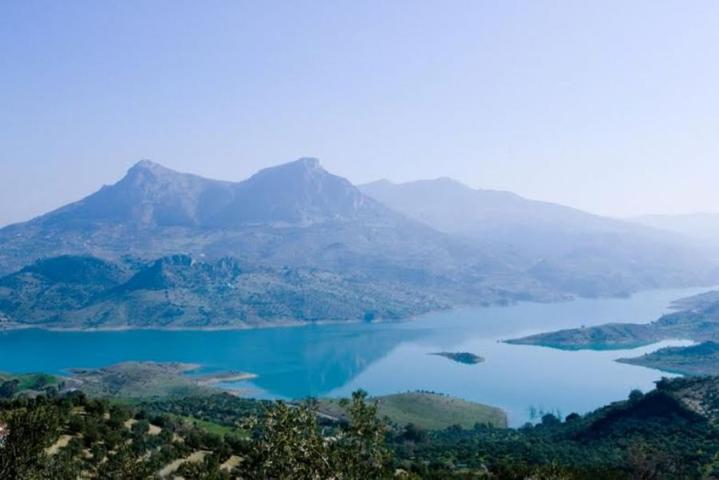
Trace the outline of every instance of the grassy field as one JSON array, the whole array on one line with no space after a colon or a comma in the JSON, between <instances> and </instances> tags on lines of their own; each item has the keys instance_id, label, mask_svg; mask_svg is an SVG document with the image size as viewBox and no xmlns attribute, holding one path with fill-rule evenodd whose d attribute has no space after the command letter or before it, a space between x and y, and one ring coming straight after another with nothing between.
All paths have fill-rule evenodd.
<instances>
[{"instance_id":1,"label":"grassy field","mask_svg":"<svg viewBox=\"0 0 719 480\"><path fill-rule=\"evenodd\" d=\"M377 403L380 416L387 416L393 424L406 425L411 423L423 429L434 430L444 429L453 425L457 425L467 428L472 428L476 423L492 425L498 427L507 427L507 416L501 409L440 394L425 392L409 392L372 398ZM335 417L343 417L343 411L337 400L320 400L320 412Z\"/></svg>"},{"instance_id":2,"label":"grassy field","mask_svg":"<svg viewBox=\"0 0 719 480\"><path fill-rule=\"evenodd\" d=\"M246 432L239 429L217 423L196 418L189 416L183 416L175 415L174 417L184 420L190 424L209 432L222 436L228 434L234 434L240 436L247 436Z\"/></svg>"}]
</instances>

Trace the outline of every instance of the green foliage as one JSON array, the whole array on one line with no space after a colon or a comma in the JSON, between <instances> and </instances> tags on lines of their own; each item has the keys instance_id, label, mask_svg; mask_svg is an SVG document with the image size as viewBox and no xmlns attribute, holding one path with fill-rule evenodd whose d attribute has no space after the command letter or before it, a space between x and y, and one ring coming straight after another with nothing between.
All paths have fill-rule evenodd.
<instances>
[{"instance_id":1,"label":"green foliage","mask_svg":"<svg viewBox=\"0 0 719 480\"><path fill-rule=\"evenodd\" d=\"M316 416L308 405L294 407L282 402L278 402L267 410L266 414L261 418L252 419L246 423L246 428L253 431L253 440L247 460L247 478L274 478L286 480L321 480L329 477L332 467L326 442L319 429Z\"/></svg>"},{"instance_id":2,"label":"green foliage","mask_svg":"<svg viewBox=\"0 0 719 480\"><path fill-rule=\"evenodd\" d=\"M0 374L0 399L6 399L11 398L17 394L28 390L39 391L46 391L51 387L56 387L59 383L58 378L52 375L41 373L28 373L26 374Z\"/></svg>"},{"instance_id":3,"label":"green foliage","mask_svg":"<svg viewBox=\"0 0 719 480\"><path fill-rule=\"evenodd\" d=\"M351 400L342 402L346 409L349 419L347 423L342 425L335 442L331 444L335 465L335 472L338 472L338 478L351 479L381 478L389 473L387 468L390 458L389 452L385 446L386 425L377 415L377 405L368 403L366 392L360 390L353 393Z\"/></svg>"},{"instance_id":4,"label":"green foliage","mask_svg":"<svg viewBox=\"0 0 719 480\"><path fill-rule=\"evenodd\" d=\"M222 471L216 455L209 455L201 462L191 462L185 463L179 468L177 473L183 478L195 480L228 480L232 478L231 474L225 471Z\"/></svg>"},{"instance_id":5,"label":"green foliage","mask_svg":"<svg viewBox=\"0 0 719 480\"><path fill-rule=\"evenodd\" d=\"M14 379L12 380L3 381L0 385L0 398L12 398L19 390L19 380Z\"/></svg>"},{"instance_id":6,"label":"green foliage","mask_svg":"<svg viewBox=\"0 0 719 480\"><path fill-rule=\"evenodd\" d=\"M318 402L310 401L297 405L280 402L235 401L223 395L212 396L206 405L196 399L158 401L132 406L115 404L74 393L54 397L18 398L0 403L0 421L7 425L9 433L4 447L0 447L0 480L75 480L80 476L103 479L155 479L164 468L166 477L176 475L187 479L220 480L231 478L247 480L367 480L394 478L415 479L602 480L641 479L661 480L718 478L719 474L719 431L712 420L719 405L718 379L692 379L662 380L658 389L642 396L633 391L628 400L610 405L583 416L571 413L564 422L554 415L545 415L541 423L517 429L496 428L480 423L471 428L450 427L443 430L424 430L412 424L400 428L387 423L379 416L378 403L360 391L340 404L346 412L338 422L318 415ZM237 426L240 422L251 435L245 438L234 435L217 435L193 424L194 414ZM697 415L689 406L706 411L708 416ZM220 466L234 456L233 468Z\"/></svg>"},{"instance_id":7,"label":"green foliage","mask_svg":"<svg viewBox=\"0 0 719 480\"><path fill-rule=\"evenodd\" d=\"M129 480L146 480L156 478L156 474L150 463L137 458L137 456L128 445L121 445L115 453L109 457L107 461L100 464L95 477L101 480L114 480L118 479Z\"/></svg>"},{"instance_id":8,"label":"green foliage","mask_svg":"<svg viewBox=\"0 0 719 480\"><path fill-rule=\"evenodd\" d=\"M320 480L332 478L340 480L378 479L390 476L390 454L384 443L386 425L377 418L377 406L366 403L366 392L354 392L352 399L346 405L349 420L338 428L332 436L325 436L318 425L316 413L316 403L309 402L299 406L292 406L280 401L269 408L263 417L253 419L246 425L254 434L247 460L247 478L268 478L286 480Z\"/></svg>"},{"instance_id":9,"label":"green foliage","mask_svg":"<svg viewBox=\"0 0 719 480\"><path fill-rule=\"evenodd\" d=\"M50 444L59 426L60 419L56 410L41 403L37 403L15 409L1 417L6 426L9 433L4 446L0 450L0 479L24 479L41 478L46 462L45 450Z\"/></svg>"},{"instance_id":10,"label":"green foliage","mask_svg":"<svg viewBox=\"0 0 719 480\"><path fill-rule=\"evenodd\" d=\"M242 398L228 393L219 393L205 397L188 397L146 401L141 404L143 409L153 415L162 414L170 414L185 417L190 417L214 424L230 427L236 427L248 417L260 415L271 402L266 401Z\"/></svg>"}]
</instances>

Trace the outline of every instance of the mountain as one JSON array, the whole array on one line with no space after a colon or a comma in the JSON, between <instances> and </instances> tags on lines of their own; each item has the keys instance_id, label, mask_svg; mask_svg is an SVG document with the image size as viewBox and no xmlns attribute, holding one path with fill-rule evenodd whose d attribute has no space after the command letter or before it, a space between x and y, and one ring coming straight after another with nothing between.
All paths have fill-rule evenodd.
<instances>
[{"instance_id":1,"label":"mountain","mask_svg":"<svg viewBox=\"0 0 719 480\"><path fill-rule=\"evenodd\" d=\"M395 210L440 231L467 239L498 254L511 255L537 280L580 295L591 296L602 294L613 295L627 293L643 288L696 283L708 283L713 274L713 266L705 260L710 256L678 235L614 219L598 216L560 205L526 199L511 192L475 189L448 178L397 184L383 180L359 186L362 192Z\"/></svg>"},{"instance_id":2,"label":"mountain","mask_svg":"<svg viewBox=\"0 0 719 480\"><path fill-rule=\"evenodd\" d=\"M513 234L520 230L531 232L537 240L541 234L552 235L574 235L578 226L583 231L600 231L606 226L604 219L572 208L545 202L529 200L510 192L492 190L474 189L450 178L433 179L397 184L384 180L358 186L362 192L390 207L445 232L475 237L483 237L489 234ZM550 244L541 248L551 248Z\"/></svg>"},{"instance_id":3,"label":"mountain","mask_svg":"<svg viewBox=\"0 0 719 480\"><path fill-rule=\"evenodd\" d=\"M86 198L31 221L30 225L48 228L56 227L66 229L94 229L110 223L139 228L162 227L209 228L228 228L256 224L309 224L335 219L352 219L377 212L378 205L363 195L345 179L330 174L320 167L317 159L303 158L287 164L262 170L245 181L235 183L208 179L194 175L176 172L155 163L145 160L135 164L117 184L104 187Z\"/></svg>"},{"instance_id":4,"label":"mountain","mask_svg":"<svg viewBox=\"0 0 719 480\"><path fill-rule=\"evenodd\" d=\"M360 188L324 170L316 159L306 158L263 170L241 182L218 181L175 171L145 160L133 166L122 179L78 201L31 220L0 229L0 322L66 327L168 326L255 326L292 321L310 322L401 318L458 304L503 304L521 300L550 301L578 295L619 295L642 288L700 283L708 267L680 245L652 230L594 216L564 207L527 200L509 193L476 191L449 180L394 186L386 183Z\"/></svg>"},{"instance_id":5,"label":"mountain","mask_svg":"<svg viewBox=\"0 0 719 480\"><path fill-rule=\"evenodd\" d=\"M693 214L665 215L650 215L638 216L630 218L631 221L651 227L683 235L706 243L716 248L719 247L719 213L697 213Z\"/></svg>"},{"instance_id":6,"label":"mountain","mask_svg":"<svg viewBox=\"0 0 719 480\"><path fill-rule=\"evenodd\" d=\"M0 230L0 272L9 273L39 258L68 254L92 255L103 258L115 258L127 254L145 258L184 253L217 258L228 255L262 260L274 264L300 264L334 266L342 262L359 265L352 257L371 263L368 257L393 255L399 261L424 252L438 260L434 263L449 262L465 247L449 238L393 212L361 193L346 180L327 173L314 159L301 159L294 162L263 170L246 180L236 183L212 180L173 171L145 160L132 167L123 179L79 201L22 224L13 225ZM406 262L404 268L411 269L413 262Z\"/></svg>"},{"instance_id":7,"label":"mountain","mask_svg":"<svg viewBox=\"0 0 719 480\"><path fill-rule=\"evenodd\" d=\"M82 265L105 261L102 268L117 272L112 296L89 278L79 290L66 278L34 277L7 294L3 301L20 304L0 312L16 321L22 312L23 322L47 321L54 313L62 325L92 325L102 310L101 325L136 324L138 313L163 325L157 316L164 307L150 307L169 295L181 295L184 317L167 321L167 325L189 325L191 315L203 326L215 302L233 302L209 288L204 294L199 285L236 281L215 268L207 279L196 264L214 265L225 258L269 272L282 284L269 314L249 310L243 314L250 324L282 322L292 317L306 322L370 317L396 318L463 303L485 304L523 300L551 300L566 298L566 294L525 274L511 254L500 254L436 230L392 210L364 194L345 179L326 172L315 159L302 159L263 170L241 182L217 181L174 171L145 160L135 165L114 185L106 186L86 198L29 221L0 229L0 274L8 276L2 281L15 283L52 263L62 264L82 258ZM308 312L293 310L294 296L308 295L317 308ZM61 295L49 295L46 305L40 305L46 287L48 292L70 291L70 299L77 298L83 305L67 304ZM123 315L122 299L139 309ZM169 258L185 258L189 265L179 264L170 268ZM141 281L145 282L140 295L127 289ZM285 270L306 276L287 281ZM307 281L310 291L303 293L299 281ZM70 315L65 309L85 309ZM78 266L63 269L69 275ZM43 308L56 302L56 310ZM255 289L254 279L245 287Z\"/></svg>"}]
</instances>

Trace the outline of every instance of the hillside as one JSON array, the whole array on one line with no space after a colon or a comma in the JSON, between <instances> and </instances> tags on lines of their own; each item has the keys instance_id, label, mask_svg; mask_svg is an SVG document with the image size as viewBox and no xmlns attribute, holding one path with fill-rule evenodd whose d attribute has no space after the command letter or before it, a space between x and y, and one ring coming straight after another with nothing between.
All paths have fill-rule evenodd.
<instances>
[{"instance_id":1,"label":"hillside","mask_svg":"<svg viewBox=\"0 0 719 480\"><path fill-rule=\"evenodd\" d=\"M73 369L67 382L84 393L95 398L129 399L164 398L204 397L217 392L202 384L199 380L184 374L193 370L198 366L173 363L135 362L128 362L97 369Z\"/></svg>"},{"instance_id":2,"label":"hillside","mask_svg":"<svg viewBox=\"0 0 719 480\"><path fill-rule=\"evenodd\" d=\"M449 306L448 295L424 293L401 284L380 282L368 283L336 274L309 269L260 267L231 258L203 262L187 255L177 255L146 262L129 259L113 262L92 257L64 256L39 261L13 274L0 278L0 325L7 327L24 326L89 329L127 327L200 328L241 328L282 324L318 322L394 320Z\"/></svg>"},{"instance_id":3,"label":"hillside","mask_svg":"<svg viewBox=\"0 0 719 480\"><path fill-rule=\"evenodd\" d=\"M476 424L487 425L503 428L507 426L507 416L501 409L440 394L428 392L408 392L376 397L370 399L378 405L378 416L386 417L393 423L401 427L411 424L421 429L440 430L456 425L465 428L473 428ZM343 409L337 400L320 400L319 411L323 414L339 418L343 418Z\"/></svg>"},{"instance_id":4,"label":"hillside","mask_svg":"<svg viewBox=\"0 0 719 480\"><path fill-rule=\"evenodd\" d=\"M368 466L367 451L377 454L367 478L522 478L584 480L608 480L642 478L714 479L719 471L715 454L719 446L717 431L719 380L715 377L661 380L656 389L646 394L633 390L627 398L583 415L573 413L563 419L547 414L539 424L510 429L477 424L432 430L381 421L382 408L397 408L396 416L443 415L451 422L458 405L464 410L468 403L431 394L408 394L380 398L380 412L372 412L373 401L358 394L340 410L337 401L330 403L343 417L338 421L325 414L316 415L313 405L279 403L239 398L225 393L195 397L155 399L128 404L96 399L77 392L30 399L0 400L0 418L7 434L4 440L9 448L0 448L0 468L12 478L52 478L61 480L77 478L81 472L88 478L263 478L280 478L290 465L309 468L315 473L322 467L326 479L347 470L348 465ZM430 407L415 408L426 399ZM266 472L274 464L277 473Z\"/></svg>"},{"instance_id":5,"label":"hillside","mask_svg":"<svg viewBox=\"0 0 719 480\"><path fill-rule=\"evenodd\" d=\"M618 362L641 366L684 375L692 376L719 375L719 343L710 341L686 347L666 347L638 357L617 359Z\"/></svg>"},{"instance_id":6,"label":"hillside","mask_svg":"<svg viewBox=\"0 0 719 480\"><path fill-rule=\"evenodd\" d=\"M591 214L561 205L527 199L510 192L475 189L448 178L397 184L384 180L360 186L361 191L397 211L440 231L465 238L498 252L511 252L522 267L536 280L582 296L620 295L646 288L693 283L713 274L713 268L705 262L711 254L698 249L683 237L636 224Z\"/></svg>"}]
</instances>

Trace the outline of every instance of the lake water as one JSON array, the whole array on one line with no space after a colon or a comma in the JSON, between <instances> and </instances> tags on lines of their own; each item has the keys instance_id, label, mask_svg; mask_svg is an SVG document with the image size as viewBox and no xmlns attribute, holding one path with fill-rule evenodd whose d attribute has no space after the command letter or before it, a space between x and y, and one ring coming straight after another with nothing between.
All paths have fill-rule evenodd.
<instances>
[{"instance_id":1,"label":"lake water","mask_svg":"<svg viewBox=\"0 0 719 480\"><path fill-rule=\"evenodd\" d=\"M0 371L20 372L41 371L60 374L73 367L97 367L125 361L172 361L200 363L205 371L231 370L252 372L259 376L254 381L233 385L262 398L298 398L308 396L345 396L360 387L375 395L422 389L440 392L500 407L507 411L511 425L518 426L531 419L531 411L586 412L609 402L625 398L631 389L649 390L660 377L669 375L653 370L614 362L615 358L639 355L666 345L685 344L689 342L674 341L628 350L602 351L563 351L541 347L503 344L498 341L544 331L610 322L650 322L666 312L670 301L707 289L651 290L625 299L581 299L566 303L540 304L524 303L509 307L465 308L430 314L403 323L332 325L236 331L175 331L55 332L39 330L14 330L0 333ZM475 365L464 365L429 353L441 351L468 351L483 356L486 362Z\"/></svg>"}]
</instances>

